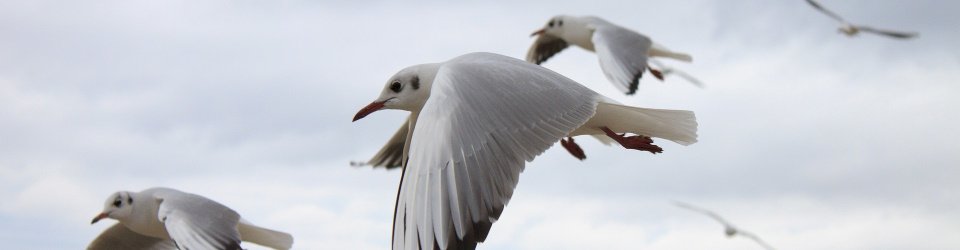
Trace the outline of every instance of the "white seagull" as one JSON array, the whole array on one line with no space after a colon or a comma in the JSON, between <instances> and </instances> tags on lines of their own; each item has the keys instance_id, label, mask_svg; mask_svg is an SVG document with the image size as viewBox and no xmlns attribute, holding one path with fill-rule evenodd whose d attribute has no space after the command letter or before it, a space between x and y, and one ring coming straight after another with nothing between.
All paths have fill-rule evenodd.
<instances>
[{"instance_id":1,"label":"white seagull","mask_svg":"<svg viewBox=\"0 0 960 250\"><path fill-rule=\"evenodd\" d=\"M103 211L92 220L91 224L106 218L116 219L120 222L106 230L88 246L88 249L217 249L240 249L241 240L277 249L290 249L294 240L289 234L259 227L244 220L233 210L214 201L201 196L167 188L151 188L138 192L121 191L113 194L107 199Z\"/></svg>"},{"instance_id":2,"label":"white seagull","mask_svg":"<svg viewBox=\"0 0 960 250\"><path fill-rule=\"evenodd\" d=\"M410 111L406 134L399 158L404 165L396 202L393 232L393 249L446 249L475 248L478 242L484 241L492 225L499 217L512 194L524 165L562 138L585 134L606 135L627 148L655 152L661 151L648 136L663 138L684 145L695 143L697 124L692 111L649 109L623 106L555 72L517 59L490 53L470 53L441 63L423 64L405 68L389 79L379 97L355 114L354 122L378 110L393 109ZM616 134L629 132L637 135Z\"/></svg>"},{"instance_id":3,"label":"white seagull","mask_svg":"<svg viewBox=\"0 0 960 250\"><path fill-rule=\"evenodd\" d=\"M683 208L706 215L716 220L721 223L724 227L724 232L727 237L732 237L738 235L744 237L749 238L753 240L759 244L764 248L770 250L775 249L753 233L748 232L736 227L715 213L711 211L698 207L688 204L680 202L673 202L677 206Z\"/></svg>"},{"instance_id":4,"label":"white seagull","mask_svg":"<svg viewBox=\"0 0 960 250\"><path fill-rule=\"evenodd\" d=\"M619 89L629 95L634 94L638 87L639 81L645 71L649 70L658 78L662 80L660 72L649 68L647 63L648 57L664 57L687 62L693 61L690 55L674 52L656 44L648 37L626 28L619 26L597 17L589 16L576 17L572 16L560 15L551 18L544 28L534 32L531 36L539 36L528 51L526 60L532 63L540 64L572 44L596 53L605 76L610 81Z\"/></svg>"},{"instance_id":5,"label":"white seagull","mask_svg":"<svg viewBox=\"0 0 960 250\"><path fill-rule=\"evenodd\" d=\"M846 21L837 14L825 8L814 0L806 0L811 6L830 17L842 23L837 31L851 37L856 35L862 31L899 39L904 39L913 38L919 34L915 32L908 32L884 30L862 25L855 25Z\"/></svg>"}]
</instances>

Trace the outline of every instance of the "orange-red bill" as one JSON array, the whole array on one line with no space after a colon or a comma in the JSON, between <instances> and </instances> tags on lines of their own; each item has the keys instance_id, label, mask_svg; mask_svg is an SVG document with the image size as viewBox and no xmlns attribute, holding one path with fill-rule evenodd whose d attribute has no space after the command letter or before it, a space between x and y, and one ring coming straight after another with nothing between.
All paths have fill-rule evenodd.
<instances>
[{"instance_id":1,"label":"orange-red bill","mask_svg":"<svg viewBox=\"0 0 960 250\"><path fill-rule=\"evenodd\" d=\"M532 33L531 36L541 35L546 31L543 29L539 29L541 30L538 30Z\"/></svg>"},{"instance_id":2,"label":"orange-red bill","mask_svg":"<svg viewBox=\"0 0 960 250\"><path fill-rule=\"evenodd\" d=\"M94 217L91 223L92 224L93 224L103 219L108 217L109 216L105 213L101 213Z\"/></svg>"},{"instance_id":3,"label":"orange-red bill","mask_svg":"<svg viewBox=\"0 0 960 250\"><path fill-rule=\"evenodd\" d=\"M354 116L353 120L354 122L358 120L363 118L368 115L383 108L386 101L384 101L378 102L376 101L372 103L363 108Z\"/></svg>"}]
</instances>

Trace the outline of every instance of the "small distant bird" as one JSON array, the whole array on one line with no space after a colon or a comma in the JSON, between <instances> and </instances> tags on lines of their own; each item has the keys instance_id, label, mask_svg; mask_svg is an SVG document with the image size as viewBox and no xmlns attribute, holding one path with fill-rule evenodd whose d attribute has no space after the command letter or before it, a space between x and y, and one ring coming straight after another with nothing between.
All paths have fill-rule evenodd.
<instances>
[{"instance_id":1,"label":"small distant bird","mask_svg":"<svg viewBox=\"0 0 960 250\"><path fill-rule=\"evenodd\" d=\"M918 33L914 32L908 32L884 30L862 25L855 25L846 21L837 14L825 8L814 0L807 0L805 1L821 12L834 19L842 23L837 31L851 37L857 35L862 31L899 39L906 39L918 36Z\"/></svg>"},{"instance_id":2,"label":"small distant bird","mask_svg":"<svg viewBox=\"0 0 960 250\"><path fill-rule=\"evenodd\" d=\"M240 249L241 240L277 249L290 249L294 240L289 234L259 227L244 220L233 210L214 201L201 196L167 188L152 188L137 192L121 191L113 194L107 199L103 211L92 220L91 225L105 218L115 219L120 222L106 230L87 247L92 250L123 249Z\"/></svg>"},{"instance_id":3,"label":"small distant bird","mask_svg":"<svg viewBox=\"0 0 960 250\"><path fill-rule=\"evenodd\" d=\"M754 234L743 230L734 226L723 218L711 211L698 207L688 204L680 202L673 202L677 206L683 208L706 215L716 220L721 223L724 227L724 232L727 237L732 237L736 235L749 238L753 240L759 244L766 249L773 250L774 248L765 242Z\"/></svg>"},{"instance_id":4,"label":"small distant bird","mask_svg":"<svg viewBox=\"0 0 960 250\"><path fill-rule=\"evenodd\" d=\"M561 15L551 18L545 27L532 33L531 36L539 36L528 51L526 61L539 65L572 44L596 53L605 76L610 81L619 89L629 95L636 93L640 79L644 72L648 70L658 78L662 80L661 72L648 67L647 61L649 57L665 57L691 63L692 57L687 54L671 51L657 45L648 37L632 30L619 26L597 17L589 16L578 17L572 16Z\"/></svg>"},{"instance_id":5,"label":"small distant bird","mask_svg":"<svg viewBox=\"0 0 960 250\"><path fill-rule=\"evenodd\" d=\"M374 164L400 162L403 170L397 195L393 225L393 249L472 249L485 240L493 224L499 217L511 197L526 163L532 160L563 138L581 135L600 135L608 137L626 148L654 153L662 152L662 148L653 144L651 137L659 137L685 145L696 142L697 122L692 111L649 109L621 105L553 71L510 57L488 53L469 53L441 63L420 64L403 69L388 80L379 97L356 113L352 121L357 121L379 110L389 109L409 111L407 132L398 132L381 152L391 152L375 158ZM571 140L563 145L577 145Z\"/></svg>"}]
</instances>

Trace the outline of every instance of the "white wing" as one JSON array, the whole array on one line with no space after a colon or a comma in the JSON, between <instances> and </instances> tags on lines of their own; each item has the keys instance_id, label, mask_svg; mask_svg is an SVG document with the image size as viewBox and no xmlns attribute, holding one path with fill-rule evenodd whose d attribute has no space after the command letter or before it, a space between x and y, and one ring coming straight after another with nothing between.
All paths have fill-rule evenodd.
<instances>
[{"instance_id":1,"label":"white wing","mask_svg":"<svg viewBox=\"0 0 960 250\"><path fill-rule=\"evenodd\" d=\"M596 25L592 40L597 55L602 69L606 77L619 89L629 95L633 94L636 92L640 79L645 71L647 66L648 50L650 49L652 42L649 38L634 31L610 24Z\"/></svg>"},{"instance_id":2,"label":"white wing","mask_svg":"<svg viewBox=\"0 0 960 250\"><path fill-rule=\"evenodd\" d=\"M366 162L352 162L351 165L356 166L364 166L369 165L375 167L384 167L388 169L398 168L402 166L402 160L404 153L404 146L407 138L409 125L409 117L408 121L404 123L385 145L371 159Z\"/></svg>"},{"instance_id":3,"label":"white wing","mask_svg":"<svg viewBox=\"0 0 960 250\"><path fill-rule=\"evenodd\" d=\"M158 218L164 225L170 236L181 249L240 249L240 235L237 227L240 217L236 212L214 201L200 196L173 190L164 190L154 193L155 197L161 200L158 212Z\"/></svg>"},{"instance_id":4,"label":"white wing","mask_svg":"<svg viewBox=\"0 0 960 250\"><path fill-rule=\"evenodd\" d=\"M116 223L102 233L87 246L87 250L105 250L128 249L153 250L176 250L177 247L173 241L141 235L130 230L120 223Z\"/></svg>"},{"instance_id":5,"label":"white wing","mask_svg":"<svg viewBox=\"0 0 960 250\"><path fill-rule=\"evenodd\" d=\"M538 65L542 63L569 46L567 42L560 38L550 35L543 34L538 36L538 37L529 49L526 58L527 61Z\"/></svg>"},{"instance_id":6,"label":"white wing","mask_svg":"<svg viewBox=\"0 0 960 250\"><path fill-rule=\"evenodd\" d=\"M857 29L864 32L868 32L872 33L886 36L894 38L904 39L913 38L919 34L915 32L911 32L895 31L879 29L868 26L856 26Z\"/></svg>"},{"instance_id":7,"label":"white wing","mask_svg":"<svg viewBox=\"0 0 960 250\"><path fill-rule=\"evenodd\" d=\"M448 249L471 248L483 240L509 200L526 161L532 160L574 129L582 125L594 114L598 95L573 81L545 68L504 56L486 53L472 53L452 59L441 66L433 83L430 96L420 113L411 140L408 162L404 169L394 220L393 249Z\"/></svg>"},{"instance_id":8,"label":"white wing","mask_svg":"<svg viewBox=\"0 0 960 250\"><path fill-rule=\"evenodd\" d=\"M806 2L816 9L830 17L834 19L843 23L847 22L841 17L837 14L827 9L814 0L806 0Z\"/></svg>"},{"instance_id":9,"label":"white wing","mask_svg":"<svg viewBox=\"0 0 960 250\"><path fill-rule=\"evenodd\" d=\"M673 202L677 206L683 208L703 214L716 220L722 224L726 228L736 228L732 224L717 214L709 210L691 205L686 203L678 202Z\"/></svg>"}]
</instances>

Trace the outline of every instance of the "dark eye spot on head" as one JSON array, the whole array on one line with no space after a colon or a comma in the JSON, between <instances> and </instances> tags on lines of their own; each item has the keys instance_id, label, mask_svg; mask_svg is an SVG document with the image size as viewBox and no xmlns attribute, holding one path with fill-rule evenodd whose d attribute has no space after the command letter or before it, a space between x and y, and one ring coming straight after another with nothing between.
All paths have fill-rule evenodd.
<instances>
[{"instance_id":1,"label":"dark eye spot on head","mask_svg":"<svg viewBox=\"0 0 960 250\"><path fill-rule=\"evenodd\" d=\"M563 23L562 19L558 21L558 26L562 26L563 24Z\"/></svg>"},{"instance_id":2,"label":"dark eye spot on head","mask_svg":"<svg viewBox=\"0 0 960 250\"><path fill-rule=\"evenodd\" d=\"M548 22L548 26L551 27L555 26L554 25L554 21L552 20Z\"/></svg>"},{"instance_id":3,"label":"dark eye spot on head","mask_svg":"<svg viewBox=\"0 0 960 250\"><path fill-rule=\"evenodd\" d=\"M401 83L399 81L395 81L391 83L390 87L391 91L396 92L394 93L398 93L401 91L402 87Z\"/></svg>"},{"instance_id":4,"label":"dark eye spot on head","mask_svg":"<svg viewBox=\"0 0 960 250\"><path fill-rule=\"evenodd\" d=\"M128 204L132 204L133 200L131 195L127 200L128 200Z\"/></svg>"},{"instance_id":5,"label":"dark eye spot on head","mask_svg":"<svg viewBox=\"0 0 960 250\"><path fill-rule=\"evenodd\" d=\"M122 201L119 197L111 204L116 207L120 207L121 203L122 205Z\"/></svg>"},{"instance_id":6,"label":"dark eye spot on head","mask_svg":"<svg viewBox=\"0 0 960 250\"><path fill-rule=\"evenodd\" d=\"M416 90L419 89L420 85L419 81L419 77L417 76L413 76L413 78L411 80L411 85L415 91Z\"/></svg>"}]
</instances>

